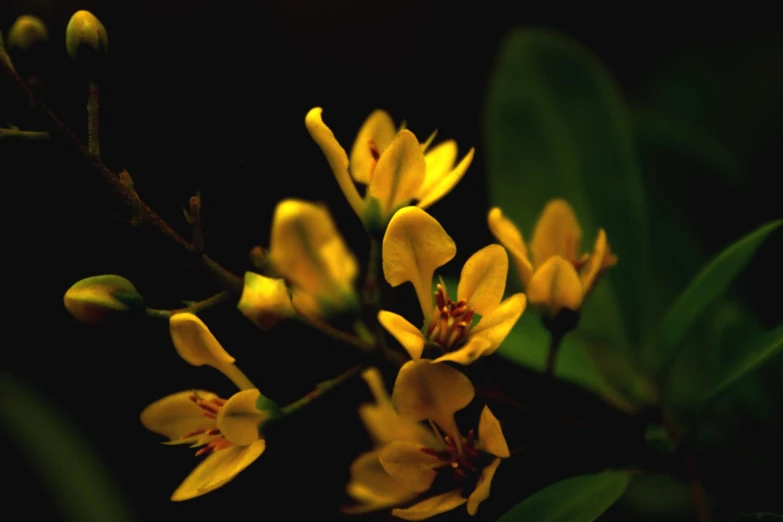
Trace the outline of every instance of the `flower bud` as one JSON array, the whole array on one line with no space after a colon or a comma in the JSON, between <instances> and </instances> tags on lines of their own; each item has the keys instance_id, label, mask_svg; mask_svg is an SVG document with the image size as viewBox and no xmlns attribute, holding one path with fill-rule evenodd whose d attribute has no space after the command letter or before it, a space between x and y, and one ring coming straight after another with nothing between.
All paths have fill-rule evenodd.
<instances>
[{"instance_id":1,"label":"flower bud","mask_svg":"<svg viewBox=\"0 0 783 522\"><path fill-rule=\"evenodd\" d=\"M139 311L144 309L145 305L142 297L131 282L124 278L116 275L101 275L86 278L71 286L64 296L64 303L66 308L72 316L81 322L89 324L103 324L109 316L121 312Z\"/></svg>"},{"instance_id":2,"label":"flower bud","mask_svg":"<svg viewBox=\"0 0 783 522\"><path fill-rule=\"evenodd\" d=\"M246 272L244 280L245 281L242 295L237 306L241 313L256 324L261 330L266 330L281 320L296 314L292 305L289 291L283 279L274 279L250 272Z\"/></svg>"},{"instance_id":3,"label":"flower bud","mask_svg":"<svg viewBox=\"0 0 783 522\"><path fill-rule=\"evenodd\" d=\"M8 44L9 50L14 48L24 52L31 51L47 42L48 38L48 31L46 26L43 21L36 17L29 15L23 15L18 17L10 29L8 35Z\"/></svg>"},{"instance_id":4,"label":"flower bud","mask_svg":"<svg viewBox=\"0 0 783 522\"><path fill-rule=\"evenodd\" d=\"M103 25L91 12L84 10L79 10L71 18L66 29L66 48L70 57L90 71L95 68L104 57L108 50L108 35Z\"/></svg>"}]
</instances>

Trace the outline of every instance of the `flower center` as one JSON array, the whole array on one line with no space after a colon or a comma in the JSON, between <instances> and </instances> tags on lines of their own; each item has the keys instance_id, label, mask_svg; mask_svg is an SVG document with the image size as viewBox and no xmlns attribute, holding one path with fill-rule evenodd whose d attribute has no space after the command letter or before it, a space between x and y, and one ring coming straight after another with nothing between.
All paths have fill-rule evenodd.
<instances>
[{"instance_id":1,"label":"flower center","mask_svg":"<svg viewBox=\"0 0 783 522\"><path fill-rule=\"evenodd\" d=\"M423 447L422 452L437 458L444 463L434 469L442 476L463 489L463 491L470 492L474 490L482 469L489 463L488 455L476 448L475 430L469 430L467 438L462 439L461 449L450 436L444 436L443 440L446 446L442 451Z\"/></svg>"},{"instance_id":2,"label":"flower center","mask_svg":"<svg viewBox=\"0 0 783 522\"><path fill-rule=\"evenodd\" d=\"M381 152L373 139L369 139L368 144L369 150L373 160L370 164L368 176L368 186L373 175L379 159L381 155Z\"/></svg>"},{"instance_id":3,"label":"flower center","mask_svg":"<svg viewBox=\"0 0 783 522\"><path fill-rule=\"evenodd\" d=\"M449 296L443 283L439 283L435 292L436 310L432 317L427 330L427 337L430 342L436 344L444 353L455 350L466 341L471 328L475 313L472 309L468 307L467 302L463 299L455 302Z\"/></svg>"},{"instance_id":4,"label":"flower center","mask_svg":"<svg viewBox=\"0 0 783 522\"><path fill-rule=\"evenodd\" d=\"M194 455L198 456L208 454L231 447L233 444L223 437L219 429L216 427L212 428L204 428L187 433L181 436L180 439L186 439L198 436L198 440L193 444L196 446L201 446ZM215 421L220 410L226 402L226 400L216 397L206 400L194 393L188 398L203 410L203 416Z\"/></svg>"}]
</instances>

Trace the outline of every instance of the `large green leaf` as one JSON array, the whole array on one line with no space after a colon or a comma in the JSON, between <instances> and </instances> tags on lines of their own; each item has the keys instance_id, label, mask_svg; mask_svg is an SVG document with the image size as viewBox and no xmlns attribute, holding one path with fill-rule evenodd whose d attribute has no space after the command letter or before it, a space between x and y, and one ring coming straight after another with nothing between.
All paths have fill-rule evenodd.
<instances>
[{"instance_id":1,"label":"large green leaf","mask_svg":"<svg viewBox=\"0 0 783 522\"><path fill-rule=\"evenodd\" d=\"M677 352L683 338L694 322L710 304L726 292L731 284L748 263L756 251L770 234L783 223L782 219L764 225L728 247L716 257L696 276L671 307L664 318L661 328L659 348L661 361L664 367L671 363Z\"/></svg>"},{"instance_id":2,"label":"large green leaf","mask_svg":"<svg viewBox=\"0 0 783 522\"><path fill-rule=\"evenodd\" d=\"M591 522L595 520L615 503L627 488L630 478L627 473L609 471L600 473L575 477L555 483L523 500L500 518L498 522Z\"/></svg>"},{"instance_id":3,"label":"large green leaf","mask_svg":"<svg viewBox=\"0 0 783 522\"><path fill-rule=\"evenodd\" d=\"M517 29L504 40L490 84L486 105L485 134L490 202L498 206L528 235L548 199L559 197L567 199L574 207L588 240L601 228L605 228L613 249L619 257L619 263L601 283L585 305L581 320L581 328L611 339L616 346L635 345L641 337L646 304L645 289L647 282L647 211L643 184L639 172L627 109L612 78L595 56L576 41L564 35L540 29Z\"/></svg>"},{"instance_id":4,"label":"large green leaf","mask_svg":"<svg viewBox=\"0 0 783 522\"><path fill-rule=\"evenodd\" d=\"M25 457L53 498L63 519L75 522L130 522L133 518L108 470L104 468L89 446L56 408L17 379L5 373L0 373L0 432L4 433Z\"/></svg>"}]
</instances>

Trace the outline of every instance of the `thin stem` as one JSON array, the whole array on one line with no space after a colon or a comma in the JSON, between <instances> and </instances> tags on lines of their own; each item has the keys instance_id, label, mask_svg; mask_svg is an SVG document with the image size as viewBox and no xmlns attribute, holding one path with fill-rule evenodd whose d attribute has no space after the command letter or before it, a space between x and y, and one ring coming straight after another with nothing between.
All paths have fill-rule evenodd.
<instances>
[{"instance_id":1,"label":"thin stem","mask_svg":"<svg viewBox=\"0 0 783 522\"><path fill-rule=\"evenodd\" d=\"M184 308L170 310L166 309L159 309L147 308L145 311L147 315L154 318L167 319L176 314L183 313L188 313L197 314L212 307L229 301L233 297L231 293L223 291L201 301L196 302Z\"/></svg>"},{"instance_id":2,"label":"thin stem","mask_svg":"<svg viewBox=\"0 0 783 522\"><path fill-rule=\"evenodd\" d=\"M12 129L0 128L0 139L7 138L14 138L34 140L48 140L50 136L48 132L42 131L27 131L16 129Z\"/></svg>"},{"instance_id":3,"label":"thin stem","mask_svg":"<svg viewBox=\"0 0 783 522\"><path fill-rule=\"evenodd\" d=\"M379 240L373 237L371 240L370 251L364 287L364 296L365 304L372 305L373 309L377 308L379 304L379 297L378 277L381 267L382 260L381 257L381 244Z\"/></svg>"},{"instance_id":4,"label":"thin stem","mask_svg":"<svg viewBox=\"0 0 783 522\"><path fill-rule=\"evenodd\" d=\"M280 409L283 416L288 416L296 412L309 405L314 401L347 381L351 378L357 375L368 366L365 364L358 364L332 379L319 383L316 387L301 398Z\"/></svg>"},{"instance_id":5,"label":"thin stem","mask_svg":"<svg viewBox=\"0 0 783 522\"><path fill-rule=\"evenodd\" d=\"M691 504L694 516L698 522L711 522L712 518L709 509L705 490L697 470L695 458L692 451L683 440L678 430L668 415L664 414L662 417L662 426L672 440L682 452L683 463L688 476Z\"/></svg>"},{"instance_id":6,"label":"thin stem","mask_svg":"<svg viewBox=\"0 0 783 522\"><path fill-rule=\"evenodd\" d=\"M90 81L89 86L87 106L88 122L88 151L97 158L100 158L99 118L99 110L100 90L98 84L94 81Z\"/></svg>"},{"instance_id":7,"label":"thin stem","mask_svg":"<svg viewBox=\"0 0 783 522\"><path fill-rule=\"evenodd\" d=\"M557 331L551 331L551 338L549 348L547 353L546 368L545 374L553 378L555 373L556 358L558 350L564 335Z\"/></svg>"}]
</instances>

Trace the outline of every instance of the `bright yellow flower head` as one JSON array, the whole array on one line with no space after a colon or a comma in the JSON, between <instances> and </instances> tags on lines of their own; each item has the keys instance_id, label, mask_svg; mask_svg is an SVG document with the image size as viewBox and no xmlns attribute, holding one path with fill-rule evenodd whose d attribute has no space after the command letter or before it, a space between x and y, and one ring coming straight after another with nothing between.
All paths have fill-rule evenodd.
<instances>
[{"instance_id":1,"label":"bright yellow flower head","mask_svg":"<svg viewBox=\"0 0 783 522\"><path fill-rule=\"evenodd\" d=\"M175 491L170 500L177 501L191 499L223 486L254 461L265 451L266 442L259 434L258 427L273 414L260 411L255 407L261 394L234 364L234 358L229 355L199 318L191 314L176 314L170 318L170 330L175 348L185 361L195 366L209 365L222 372L239 387L240 391L226 400L209 391L199 390L184 391L167 396L149 405L141 414L140 419L146 428L169 439L168 444L185 444L198 448L196 456L207 455Z\"/></svg>"},{"instance_id":2,"label":"bright yellow flower head","mask_svg":"<svg viewBox=\"0 0 783 522\"><path fill-rule=\"evenodd\" d=\"M358 266L355 258L346 245L334 224L328 211L324 206L298 200L288 199L280 202L275 209L270 239L269 258L275 271L290 284L293 295L293 305L296 310L308 316L317 317L347 311L356 307L357 301L353 284L358 273Z\"/></svg>"},{"instance_id":3,"label":"bright yellow flower head","mask_svg":"<svg viewBox=\"0 0 783 522\"><path fill-rule=\"evenodd\" d=\"M295 315L288 289L283 279L275 279L251 272L245 272L243 292L237 307L241 313L256 324L261 329L266 330L282 319Z\"/></svg>"},{"instance_id":4,"label":"bright yellow flower head","mask_svg":"<svg viewBox=\"0 0 783 522\"><path fill-rule=\"evenodd\" d=\"M391 117L383 110L376 110L367 119L359 130L349 157L322 118L322 108L314 108L308 112L305 121L308 130L325 155L342 190L354 210L365 223L383 227L396 210L416 200L419 208L427 208L448 193L458 182L464 174L472 161L474 153L472 148L456 166L457 146L453 140L448 140L429 150L434 134L422 145L412 132L406 129L397 130ZM364 184L367 188L363 201L354 183Z\"/></svg>"},{"instance_id":5,"label":"bright yellow flower head","mask_svg":"<svg viewBox=\"0 0 783 522\"><path fill-rule=\"evenodd\" d=\"M410 281L416 290L425 319L423 332L399 315L388 311L379 311L378 320L393 335L416 361L423 356L425 347L432 347L439 355L434 362L447 361L468 365L479 357L495 352L526 308L525 294L520 293L503 300L508 269L508 257L501 245L490 245L480 250L468 259L462 269L455 301L449 296L444 285L437 285L434 307L431 292L434 271L456 256L456 247L452 239L435 219L418 207L406 207L397 212L390 222L384 237L382 254L384 275L389 285L396 286ZM472 325L476 315L482 316L476 325Z\"/></svg>"},{"instance_id":6,"label":"bright yellow flower head","mask_svg":"<svg viewBox=\"0 0 783 522\"><path fill-rule=\"evenodd\" d=\"M554 318L565 308L575 311L579 310L585 298L593 288L604 271L617 263L617 257L611 252L605 231L599 230L592 254L581 254L582 232L572 208L566 201L557 199L549 202L542 213L534 229L529 253L519 229L496 208L491 209L488 216L489 228L495 236L511 253L530 302L546 310Z\"/></svg>"}]
</instances>

